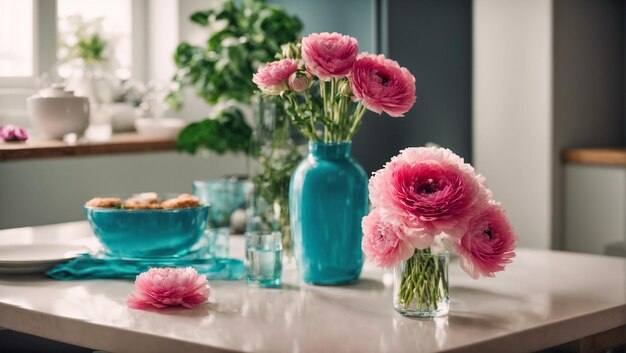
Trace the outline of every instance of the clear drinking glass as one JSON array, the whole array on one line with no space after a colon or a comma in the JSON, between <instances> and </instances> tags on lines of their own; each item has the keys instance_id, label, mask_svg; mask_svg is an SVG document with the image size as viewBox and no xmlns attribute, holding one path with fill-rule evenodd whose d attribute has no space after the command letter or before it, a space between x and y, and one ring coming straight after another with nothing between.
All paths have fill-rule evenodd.
<instances>
[{"instance_id":1,"label":"clear drinking glass","mask_svg":"<svg viewBox=\"0 0 626 353\"><path fill-rule=\"evenodd\" d=\"M276 231L272 232L258 232L254 231L245 233L245 244L246 248L245 265L247 283L251 286L267 288L272 287L280 287L282 274L282 240L281 233Z\"/></svg>"},{"instance_id":2,"label":"clear drinking glass","mask_svg":"<svg viewBox=\"0 0 626 353\"><path fill-rule=\"evenodd\" d=\"M239 234L243 233L245 226L245 219L239 220L234 215L239 210L245 215L246 203L246 198L251 186L251 182L235 177L227 178L207 180L198 180L193 182L193 194L198 197L202 203L210 205L209 214L209 226L212 228L219 228L230 227L233 232Z\"/></svg>"}]
</instances>

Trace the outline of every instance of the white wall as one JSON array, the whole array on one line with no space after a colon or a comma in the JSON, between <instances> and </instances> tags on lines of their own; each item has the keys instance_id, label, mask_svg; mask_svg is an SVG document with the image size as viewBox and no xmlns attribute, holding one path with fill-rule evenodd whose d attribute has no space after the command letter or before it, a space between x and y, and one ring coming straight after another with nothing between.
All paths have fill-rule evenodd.
<instances>
[{"instance_id":1,"label":"white wall","mask_svg":"<svg viewBox=\"0 0 626 353\"><path fill-rule=\"evenodd\" d=\"M195 45L202 45L208 36L208 29L192 22L188 18L196 11L207 9L216 0L177 0L178 7L177 16L178 30L179 36L176 43L176 47L180 41L186 41ZM210 108L204 100L195 96L193 87L185 90L184 99L184 106L176 115L189 120L197 120L205 118L209 115ZM175 51L160 53L164 56L167 55L171 61Z\"/></svg>"},{"instance_id":2,"label":"white wall","mask_svg":"<svg viewBox=\"0 0 626 353\"><path fill-rule=\"evenodd\" d=\"M146 61L148 78L155 79L165 82L169 82L174 74L175 66L172 56L178 44L180 35L179 26L180 22L178 4L178 0L159 0L157 1L148 1L146 4L147 8L146 25L148 35L147 38L147 52Z\"/></svg>"},{"instance_id":3,"label":"white wall","mask_svg":"<svg viewBox=\"0 0 626 353\"><path fill-rule=\"evenodd\" d=\"M159 153L91 157L85 158L81 157L57 159L8 162L0 163L0 229L73 221L83 219L82 206L86 200L98 195L117 194L121 195L145 191L168 192L192 192L192 180L215 178L227 175L246 173L245 159L239 157L227 156L192 157L171 152Z\"/></svg>"},{"instance_id":4,"label":"white wall","mask_svg":"<svg viewBox=\"0 0 626 353\"><path fill-rule=\"evenodd\" d=\"M475 166L486 178L497 199L508 208L508 215L518 235L520 245L541 248L549 248L551 244L551 224L552 192L551 180L552 158L552 35L552 2L548 0L474 0L473 51L473 146Z\"/></svg>"}]
</instances>

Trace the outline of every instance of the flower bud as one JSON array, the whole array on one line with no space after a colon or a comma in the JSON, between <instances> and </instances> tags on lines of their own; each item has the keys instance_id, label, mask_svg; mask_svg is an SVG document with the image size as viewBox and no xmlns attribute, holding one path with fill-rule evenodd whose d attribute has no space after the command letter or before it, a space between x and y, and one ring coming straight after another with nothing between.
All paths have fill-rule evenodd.
<instances>
[{"instance_id":1,"label":"flower bud","mask_svg":"<svg viewBox=\"0 0 626 353\"><path fill-rule=\"evenodd\" d=\"M339 93L344 96L348 97L352 95L352 93L349 82L346 80L342 80L339 84L338 90L339 88Z\"/></svg>"},{"instance_id":2,"label":"flower bud","mask_svg":"<svg viewBox=\"0 0 626 353\"><path fill-rule=\"evenodd\" d=\"M306 74L295 72L289 78L289 86L293 91L298 92L302 92L306 90L309 86L311 82L310 77Z\"/></svg>"},{"instance_id":3,"label":"flower bud","mask_svg":"<svg viewBox=\"0 0 626 353\"><path fill-rule=\"evenodd\" d=\"M300 58L300 46L299 42L298 44L291 42L293 43L288 43L281 46L282 56L283 58L298 59Z\"/></svg>"}]
</instances>

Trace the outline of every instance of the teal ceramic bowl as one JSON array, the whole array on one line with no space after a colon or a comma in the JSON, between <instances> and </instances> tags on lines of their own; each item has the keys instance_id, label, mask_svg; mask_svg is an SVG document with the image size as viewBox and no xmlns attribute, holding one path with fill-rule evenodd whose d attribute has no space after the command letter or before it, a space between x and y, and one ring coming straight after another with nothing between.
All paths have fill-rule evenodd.
<instances>
[{"instance_id":1,"label":"teal ceramic bowl","mask_svg":"<svg viewBox=\"0 0 626 353\"><path fill-rule=\"evenodd\" d=\"M94 233L110 255L125 258L145 258L174 257L186 255L200 239L207 225L209 206L204 205L197 207L161 210L132 210L97 208L85 206L84 211Z\"/></svg>"}]
</instances>

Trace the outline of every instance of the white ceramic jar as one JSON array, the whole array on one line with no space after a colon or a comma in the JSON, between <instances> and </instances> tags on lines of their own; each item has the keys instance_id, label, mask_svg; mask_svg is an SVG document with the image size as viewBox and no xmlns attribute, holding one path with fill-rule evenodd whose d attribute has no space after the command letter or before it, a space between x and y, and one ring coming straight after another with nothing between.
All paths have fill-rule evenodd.
<instances>
[{"instance_id":1,"label":"white ceramic jar","mask_svg":"<svg viewBox=\"0 0 626 353\"><path fill-rule=\"evenodd\" d=\"M88 98L76 96L70 91L65 91L64 87L60 85L54 85L49 88L42 89L36 94L27 99L27 109L31 122L38 133L44 138L61 139L66 135L72 133L79 135L83 135L89 124L89 115L90 111Z\"/></svg>"}]
</instances>

